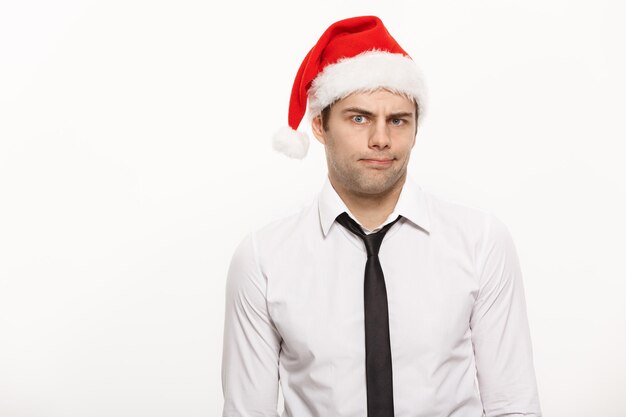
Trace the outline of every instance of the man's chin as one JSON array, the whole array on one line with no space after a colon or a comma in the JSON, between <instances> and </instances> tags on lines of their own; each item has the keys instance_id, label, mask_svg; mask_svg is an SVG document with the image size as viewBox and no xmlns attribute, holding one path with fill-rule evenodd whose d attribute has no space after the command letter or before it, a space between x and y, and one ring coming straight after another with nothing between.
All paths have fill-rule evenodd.
<instances>
[{"instance_id":1,"label":"man's chin","mask_svg":"<svg viewBox=\"0 0 626 417\"><path fill-rule=\"evenodd\" d=\"M393 175L394 176L385 175L383 176L376 176L376 178L370 178L364 182L362 176L356 184L356 188L354 191L361 194L372 195L376 195L383 194L389 191L394 188L401 176Z\"/></svg>"}]
</instances>

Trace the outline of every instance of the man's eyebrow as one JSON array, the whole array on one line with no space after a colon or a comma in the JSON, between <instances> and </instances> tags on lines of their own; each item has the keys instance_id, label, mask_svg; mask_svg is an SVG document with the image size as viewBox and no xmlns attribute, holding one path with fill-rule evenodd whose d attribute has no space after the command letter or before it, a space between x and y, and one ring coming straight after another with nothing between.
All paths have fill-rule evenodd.
<instances>
[{"instance_id":1,"label":"man's eyebrow","mask_svg":"<svg viewBox=\"0 0 626 417\"><path fill-rule=\"evenodd\" d=\"M361 108L355 107L349 107L347 108L342 110L342 113L357 113L362 114L368 116L373 116L373 113L367 110Z\"/></svg>"},{"instance_id":2,"label":"man's eyebrow","mask_svg":"<svg viewBox=\"0 0 626 417\"><path fill-rule=\"evenodd\" d=\"M342 110L342 113L355 113L362 114L369 117L374 116L373 112L361 108L355 107L349 107ZM389 119L398 118L413 117L415 112L396 112L398 113L393 113L387 116Z\"/></svg>"},{"instance_id":3,"label":"man's eyebrow","mask_svg":"<svg viewBox=\"0 0 626 417\"><path fill-rule=\"evenodd\" d=\"M415 113L411 112L399 112L397 113L393 113L388 116L390 118L398 118L413 117Z\"/></svg>"}]
</instances>

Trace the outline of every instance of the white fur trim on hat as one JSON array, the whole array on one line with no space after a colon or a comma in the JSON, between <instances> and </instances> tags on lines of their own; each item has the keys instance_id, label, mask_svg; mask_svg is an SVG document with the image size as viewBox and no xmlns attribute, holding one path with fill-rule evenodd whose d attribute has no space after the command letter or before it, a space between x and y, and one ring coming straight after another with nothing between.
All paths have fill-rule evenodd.
<instances>
[{"instance_id":1,"label":"white fur trim on hat","mask_svg":"<svg viewBox=\"0 0 626 417\"><path fill-rule=\"evenodd\" d=\"M306 133L295 130L288 126L285 126L278 130L273 137L273 148L277 151L289 157L297 159L303 159L307 154L309 146L309 139Z\"/></svg>"},{"instance_id":2,"label":"white fur trim on hat","mask_svg":"<svg viewBox=\"0 0 626 417\"><path fill-rule=\"evenodd\" d=\"M373 90L380 88L385 88L395 92L404 93L415 98L419 108L420 120L424 113L426 106L426 89L422 72L412 59L403 55L377 50L362 53L354 57L342 59L335 63L325 67L315 78L308 93L308 104L310 117L316 117L326 106L355 92Z\"/></svg>"}]
</instances>

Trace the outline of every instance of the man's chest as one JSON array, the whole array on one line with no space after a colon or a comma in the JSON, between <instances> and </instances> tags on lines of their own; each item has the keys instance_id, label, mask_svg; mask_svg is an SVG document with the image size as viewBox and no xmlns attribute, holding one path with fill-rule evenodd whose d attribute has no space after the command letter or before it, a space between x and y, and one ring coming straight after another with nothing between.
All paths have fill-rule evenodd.
<instances>
[{"instance_id":1,"label":"man's chest","mask_svg":"<svg viewBox=\"0 0 626 417\"><path fill-rule=\"evenodd\" d=\"M343 359L350 360L363 355L364 331L364 310L363 289L366 254L353 245L337 245L326 250L317 248L298 258L296 253L286 255L284 262L276 263L267 273L268 286L267 295L268 308L273 321L283 340L283 354L295 359L331 363ZM469 343L469 325L473 304L478 291L473 265L469 257L451 250L442 251L435 247L390 239L380 253L380 259L384 274L387 294L392 350L396 358L417 353L452 352L460 345Z\"/></svg>"}]
</instances>

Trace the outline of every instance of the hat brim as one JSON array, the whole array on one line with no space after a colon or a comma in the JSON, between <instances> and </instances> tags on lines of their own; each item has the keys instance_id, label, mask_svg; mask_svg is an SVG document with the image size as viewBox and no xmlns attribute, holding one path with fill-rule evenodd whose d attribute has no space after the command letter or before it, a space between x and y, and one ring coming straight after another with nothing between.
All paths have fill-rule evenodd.
<instances>
[{"instance_id":1,"label":"hat brim","mask_svg":"<svg viewBox=\"0 0 626 417\"><path fill-rule=\"evenodd\" d=\"M398 93L403 93L416 99L421 119L426 109L426 89L422 71L412 59L402 54L392 53L376 50L371 50L349 58L344 58L333 64L326 66L313 81L308 93L308 105L309 117L315 117L327 106L356 92L372 91L383 88Z\"/></svg>"}]
</instances>

